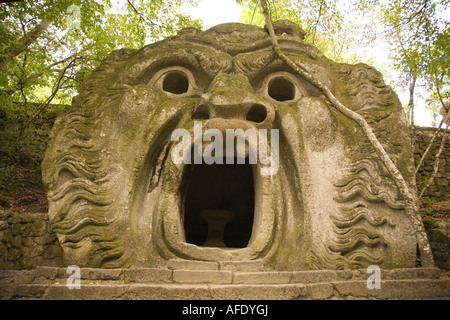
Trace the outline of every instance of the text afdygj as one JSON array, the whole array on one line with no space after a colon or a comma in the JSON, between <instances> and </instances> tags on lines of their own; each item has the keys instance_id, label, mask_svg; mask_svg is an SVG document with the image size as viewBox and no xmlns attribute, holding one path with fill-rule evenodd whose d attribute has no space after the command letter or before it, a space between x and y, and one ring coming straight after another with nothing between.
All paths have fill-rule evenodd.
<instances>
[{"instance_id":1,"label":"text afdygj","mask_svg":"<svg viewBox=\"0 0 450 320\"><path fill-rule=\"evenodd\" d=\"M266 317L268 314L268 305L249 305L237 304L235 305L231 304L224 308L220 309L214 306L194 306L191 304L188 306L183 307L182 312L183 315L209 315L210 318L219 313L227 315L260 315Z\"/></svg>"}]
</instances>

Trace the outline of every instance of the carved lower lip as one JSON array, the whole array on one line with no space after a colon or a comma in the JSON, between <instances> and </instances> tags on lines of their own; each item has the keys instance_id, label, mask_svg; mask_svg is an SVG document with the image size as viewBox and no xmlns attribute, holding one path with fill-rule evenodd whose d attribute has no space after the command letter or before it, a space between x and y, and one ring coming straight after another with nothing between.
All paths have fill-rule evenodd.
<instances>
[{"instance_id":1,"label":"carved lower lip","mask_svg":"<svg viewBox=\"0 0 450 320\"><path fill-rule=\"evenodd\" d=\"M154 221L153 242L160 255L166 259L176 258L180 259L211 261L243 261L263 258L270 250L277 228L277 222L276 215L273 210L274 203L280 200L277 178L273 176L261 175L262 166L259 162L255 164L234 164L234 168L243 167L237 170L247 171L247 186L253 186L253 190L245 193L251 200L244 200L236 198L228 202L246 203L247 209L240 211L236 208L218 205L218 202L213 201L210 209L209 204L199 206L189 213L191 204L187 205L188 211L186 215L186 202L189 182L193 182L192 178L187 179L188 173L194 170L195 163L176 163L167 155L162 176L164 181L161 186L158 204ZM224 231L227 226L234 218L226 218L225 227L221 229L223 243L211 242L206 224L208 212L212 213L212 222L217 224L223 215L235 215L236 210L245 217L240 226L242 233L237 241L230 240L233 234L240 233L238 228L233 231L233 224L228 225L229 230ZM188 227L203 222L203 231L198 232L203 239L193 240L194 235ZM239 174L230 174L227 170L233 170L233 165L226 168L227 164L217 164L226 171L220 175L222 180L229 176L237 178ZM174 143L168 145L167 154L171 154L178 146ZM200 176L208 176L204 173L205 167L200 169ZM204 190L208 188L208 182L200 184ZM189 127L188 131L193 133L193 127ZM212 169L213 173L221 169ZM191 148L195 147L192 140ZM202 196L201 191L196 197ZM233 184L227 186L233 188ZM193 221L188 219L194 217ZM202 210L207 212L202 214ZM186 229L186 219L188 225Z\"/></svg>"}]
</instances>

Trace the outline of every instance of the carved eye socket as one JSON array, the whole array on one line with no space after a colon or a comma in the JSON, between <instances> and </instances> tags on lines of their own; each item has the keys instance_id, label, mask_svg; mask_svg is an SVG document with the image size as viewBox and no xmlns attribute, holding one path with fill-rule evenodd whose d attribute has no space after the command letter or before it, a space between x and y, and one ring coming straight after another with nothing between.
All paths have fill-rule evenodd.
<instances>
[{"instance_id":1,"label":"carved eye socket","mask_svg":"<svg viewBox=\"0 0 450 320\"><path fill-rule=\"evenodd\" d=\"M279 102L283 102L288 104L292 103L296 100L303 96L303 89L300 83L296 77L291 74L287 72L276 72L266 77L262 85L260 93L264 96L271 99Z\"/></svg>"},{"instance_id":2,"label":"carved eye socket","mask_svg":"<svg viewBox=\"0 0 450 320\"><path fill-rule=\"evenodd\" d=\"M273 99L277 101L282 102L291 100L295 99L296 95L296 89L293 83L289 80L282 77L277 77L271 79L268 84L268 95Z\"/></svg>"},{"instance_id":3,"label":"carved eye socket","mask_svg":"<svg viewBox=\"0 0 450 320\"><path fill-rule=\"evenodd\" d=\"M156 73L152 79L149 84L157 87L166 93L170 95L192 95L199 94L202 90L198 87L197 87L195 79L191 71L183 67L175 66L163 69Z\"/></svg>"},{"instance_id":4,"label":"carved eye socket","mask_svg":"<svg viewBox=\"0 0 450 320\"><path fill-rule=\"evenodd\" d=\"M186 74L176 71L175 72L171 72L165 75L163 79L162 86L163 91L168 92L174 94L180 94L187 93L189 89L189 80Z\"/></svg>"}]
</instances>

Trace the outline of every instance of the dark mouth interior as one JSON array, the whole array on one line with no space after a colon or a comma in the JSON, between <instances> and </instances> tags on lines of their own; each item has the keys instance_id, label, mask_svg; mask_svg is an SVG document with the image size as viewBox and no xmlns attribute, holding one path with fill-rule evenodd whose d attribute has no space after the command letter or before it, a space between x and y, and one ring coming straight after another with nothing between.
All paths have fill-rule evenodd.
<instances>
[{"instance_id":1,"label":"dark mouth interior","mask_svg":"<svg viewBox=\"0 0 450 320\"><path fill-rule=\"evenodd\" d=\"M250 164L238 164L233 164L198 164L186 165L184 180L185 191L184 206L184 225L186 242L200 246L211 247L247 248L251 235L253 226L255 201L253 172Z\"/></svg>"}]
</instances>

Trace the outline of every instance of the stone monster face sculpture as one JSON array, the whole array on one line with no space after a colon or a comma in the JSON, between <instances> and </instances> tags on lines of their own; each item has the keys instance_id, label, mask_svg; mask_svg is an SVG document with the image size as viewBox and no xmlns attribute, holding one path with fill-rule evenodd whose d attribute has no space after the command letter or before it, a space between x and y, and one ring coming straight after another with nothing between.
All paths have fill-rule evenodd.
<instances>
[{"instance_id":1,"label":"stone monster face sculpture","mask_svg":"<svg viewBox=\"0 0 450 320\"><path fill-rule=\"evenodd\" d=\"M112 52L83 85L80 94L69 111L57 119L51 134L52 139L43 162L43 180L47 189L51 222L62 246L66 263L94 267L128 267L139 266L164 267L169 259L212 261L242 261L261 260L268 269L293 270L360 268L375 264L385 268L414 267L416 258L415 233L395 184L358 125L334 109L320 92L275 57L267 31L259 27L240 24L223 24L205 31L184 28L177 36L134 50L125 49ZM296 25L285 20L274 23L280 47L289 57L331 88L336 97L348 107L365 118L410 185L414 185L412 155L406 122L397 96L383 81L380 73L368 66L339 64L329 60L314 47L303 41L304 32ZM200 155L214 139L205 135L207 128L225 135L228 131L247 130L267 133L266 148L272 162L249 163L249 146L243 156L245 163L220 163L175 162L176 156L194 154L196 133L203 137ZM177 129L184 129L188 136L176 136ZM217 148L215 156L221 158L221 149ZM261 174L271 166L271 174ZM188 148L180 148L183 139ZM263 147L261 138L256 145Z\"/></svg>"}]
</instances>

